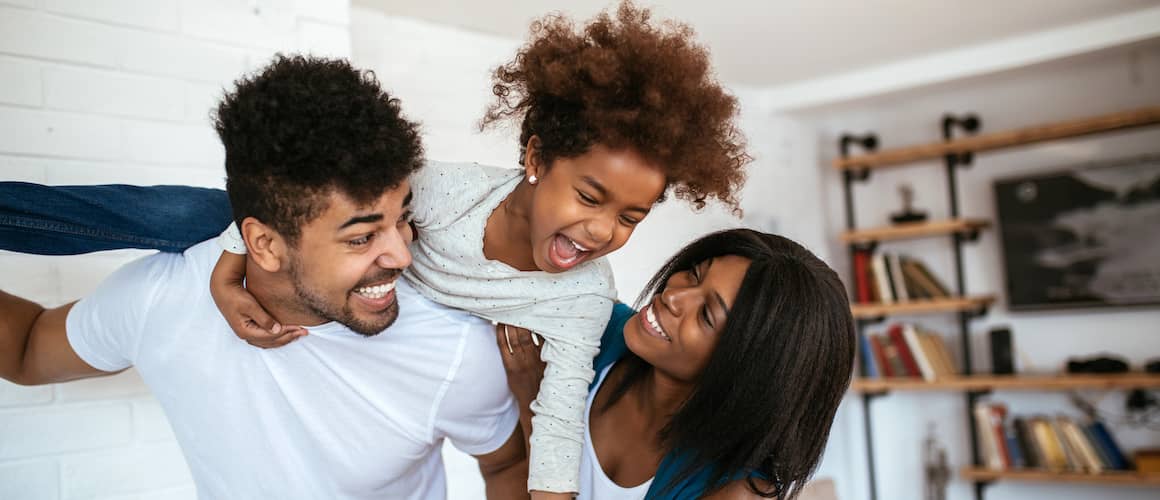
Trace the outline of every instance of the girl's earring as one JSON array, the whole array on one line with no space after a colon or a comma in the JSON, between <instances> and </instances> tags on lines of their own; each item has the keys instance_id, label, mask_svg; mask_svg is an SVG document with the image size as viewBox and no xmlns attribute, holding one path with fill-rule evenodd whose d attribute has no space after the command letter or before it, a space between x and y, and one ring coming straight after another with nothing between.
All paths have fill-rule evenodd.
<instances>
[{"instance_id":1,"label":"girl's earring","mask_svg":"<svg viewBox=\"0 0 1160 500\"><path fill-rule=\"evenodd\" d=\"M537 183L538 179L535 175L528 176L528 180L529 184L534 185Z\"/></svg>"}]
</instances>

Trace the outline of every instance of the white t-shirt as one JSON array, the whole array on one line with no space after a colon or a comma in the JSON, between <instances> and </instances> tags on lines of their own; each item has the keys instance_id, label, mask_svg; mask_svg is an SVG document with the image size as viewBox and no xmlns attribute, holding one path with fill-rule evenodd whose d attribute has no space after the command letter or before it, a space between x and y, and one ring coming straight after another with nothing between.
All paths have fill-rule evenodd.
<instances>
[{"instance_id":1,"label":"white t-shirt","mask_svg":"<svg viewBox=\"0 0 1160 500\"><path fill-rule=\"evenodd\" d=\"M639 485L632 487L624 487L617 484L608 477L601 466L592 443L590 428L590 419L594 398L614 364L605 368L598 376L596 384L590 392L585 409L583 453L581 456L580 485L579 493L575 500L643 500L654 478L651 478Z\"/></svg>"},{"instance_id":2,"label":"white t-shirt","mask_svg":"<svg viewBox=\"0 0 1160 500\"><path fill-rule=\"evenodd\" d=\"M441 306L423 298L401 278L396 289L400 308L399 320L378 336L364 337L335 322L312 327L309 335L278 349L258 349L237 338L216 308L209 294L208 279L221 249L210 240L181 253L147 256L116 271L94 293L74 306L67 319L68 338L75 351L92 367L111 372L134 365L166 411L202 498L334 498L441 499L447 495L440 450L444 437L464 452L478 456L498 449L511 435L519 416L510 394L490 324L464 312Z\"/></svg>"}]
</instances>

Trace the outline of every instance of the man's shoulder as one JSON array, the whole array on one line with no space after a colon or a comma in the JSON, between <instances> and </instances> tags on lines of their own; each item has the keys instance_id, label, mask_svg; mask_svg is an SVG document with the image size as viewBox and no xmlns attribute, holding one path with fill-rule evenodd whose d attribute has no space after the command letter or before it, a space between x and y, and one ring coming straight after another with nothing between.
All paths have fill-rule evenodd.
<instances>
[{"instance_id":1,"label":"man's shoulder","mask_svg":"<svg viewBox=\"0 0 1160 500\"><path fill-rule=\"evenodd\" d=\"M399 315L395 325L389 328L401 327L406 328L412 323L422 323L429 326L433 324L456 329L464 327L473 328L490 328L490 323L463 310L447 306L436 302L426 297L410 284L405 275L401 275L397 280L396 293L399 304Z\"/></svg>"}]
</instances>

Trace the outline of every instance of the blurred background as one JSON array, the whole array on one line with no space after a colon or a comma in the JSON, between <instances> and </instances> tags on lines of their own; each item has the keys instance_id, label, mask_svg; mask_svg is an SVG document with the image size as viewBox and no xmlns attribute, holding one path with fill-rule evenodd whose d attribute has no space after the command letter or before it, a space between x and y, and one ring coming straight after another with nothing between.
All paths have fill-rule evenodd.
<instances>
[{"instance_id":1,"label":"blurred background","mask_svg":"<svg viewBox=\"0 0 1160 500\"><path fill-rule=\"evenodd\" d=\"M904 168L875 169L865 182L833 166L842 134L875 134L879 150L942 142L943 114L977 115L982 135L1138 110L1133 124L1155 123L1160 99L1160 0L849 0L713 1L644 1L657 16L689 23L710 51L720 80L741 100L741 124L753 155L740 218L712 206L696 213L679 203L665 203L640 226L630 243L612 259L622 300L631 301L664 255L712 229L746 226L786 235L809 247L842 273L856 299L881 303L880 290L859 298L855 253L841 237L853 213L857 229L891 226L890 215L906 211L898 189L906 184L914 192L911 213L925 212L929 222L964 216L990 222L969 244L943 237L889 242L855 249L872 255L903 254L919 260L955 294L982 298L977 317L952 308L917 317L903 308L867 312L863 338L890 338L891 325L917 325L944 338L957 373L992 374L996 330L1006 330L1012 371L1023 375L1058 374L1068 359L1103 355L1125 362L1133 372L1160 356L1160 308L1105 300L1069 305L1045 283L1023 283L1045 289L1029 308L1010 307L1007 252L1031 252L1003 238L1019 207L999 213L995 181L1024 178L1024 193L1039 177L1160 152L1160 126L1140 126L1117 132L1039 142L975 154L969 168L956 168L952 203L942 153L918 158ZM349 57L356 66L373 70L411 118L422 123L428 157L516 167L517 130L478 133L476 124L490 98L490 69L514 57L535 18L559 10L581 21L615 4L609 1L181 0L0 0L0 179L57 184L180 184L223 188L222 149L209 124L209 113L226 86L279 51ZM1160 498L1160 481L1129 472L1106 480L1080 475L1082 461L1071 475L1003 476L1018 465L1010 459L988 469L984 427L972 419L980 406L1020 417L1065 415L1081 423L1094 416L1106 425L1124 454L1160 446L1156 391L1144 391L1143 402L1129 409L1126 386L1096 390L1062 381L1050 390L946 387L916 392L899 385L856 386L840 409L818 478L832 479L838 499L919 499L943 490L947 499L1142 500ZM0 381L0 499L184 499L197 497L163 413L134 371L117 376L56 386L22 387ZM83 296L115 268L144 253L127 250L64 259L0 253L0 288L53 307ZM452 499L482 498L482 483L471 459L448 447L445 453ZM1144 217L1128 234L1138 235L1137 260L1160 262L1154 219ZM1130 269L1135 279L1160 283L1160 270L1146 262ZM923 458L926 448L944 450L945 464ZM1156 163L1144 160L1140 176L1156 175ZM889 363L868 350L880 376ZM990 470L992 484L969 474ZM923 381L924 372L895 374ZM1160 386L1154 377L1134 385ZM1074 233L1063 243L1089 240Z\"/></svg>"}]
</instances>

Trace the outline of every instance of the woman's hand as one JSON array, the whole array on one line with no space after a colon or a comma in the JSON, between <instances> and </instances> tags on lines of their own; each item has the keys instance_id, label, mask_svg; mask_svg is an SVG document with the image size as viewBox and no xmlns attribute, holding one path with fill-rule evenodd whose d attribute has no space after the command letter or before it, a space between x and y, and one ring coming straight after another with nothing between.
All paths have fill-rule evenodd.
<instances>
[{"instance_id":1,"label":"woman's hand","mask_svg":"<svg viewBox=\"0 0 1160 500\"><path fill-rule=\"evenodd\" d=\"M546 364L541 360L540 351L543 342L542 338L525 329L498 323L496 327L497 343L508 379L509 387L523 411L528 409L531 403L537 396Z\"/></svg>"},{"instance_id":2,"label":"woman's hand","mask_svg":"<svg viewBox=\"0 0 1160 500\"><path fill-rule=\"evenodd\" d=\"M210 282L211 294L215 303L237 336L254 346L264 348L280 347L308 333L305 329L297 326L283 326L267 313L252 295L243 286L245 271L245 256L227 252L223 252L212 273Z\"/></svg>"}]
</instances>

